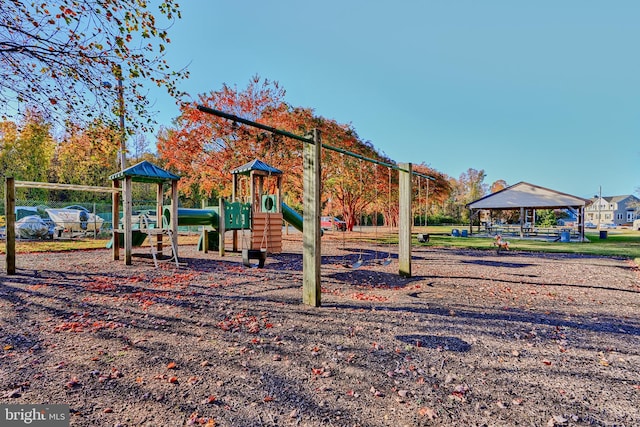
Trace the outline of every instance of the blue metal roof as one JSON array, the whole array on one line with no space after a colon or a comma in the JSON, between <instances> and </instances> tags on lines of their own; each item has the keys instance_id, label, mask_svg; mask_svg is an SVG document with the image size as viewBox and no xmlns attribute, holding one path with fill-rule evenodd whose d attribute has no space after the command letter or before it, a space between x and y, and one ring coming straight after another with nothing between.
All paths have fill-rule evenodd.
<instances>
[{"instance_id":1,"label":"blue metal roof","mask_svg":"<svg viewBox=\"0 0 640 427\"><path fill-rule=\"evenodd\" d=\"M260 171L268 173L274 175L282 175L283 173L282 171L267 164L258 159L254 159L254 160L239 167L231 171L232 174L248 174L252 171Z\"/></svg>"},{"instance_id":2,"label":"blue metal roof","mask_svg":"<svg viewBox=\"0 0 640 427\"><path fill-rule=\"evenodd\" d=\"M126 177L131 177L133 182L160 183L168 181L179 180L180 176L176 175L161 168L147 161L143 161L137 164L111 175L109 178L112 180L120 180Z\"/></svg>"}]
</instances>

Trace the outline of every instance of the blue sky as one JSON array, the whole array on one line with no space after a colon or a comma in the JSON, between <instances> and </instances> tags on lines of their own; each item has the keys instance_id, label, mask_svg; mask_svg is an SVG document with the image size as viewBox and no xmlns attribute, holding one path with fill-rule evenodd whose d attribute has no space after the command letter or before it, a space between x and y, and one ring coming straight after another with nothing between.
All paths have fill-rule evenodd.
<instances>
[{"instance_id":1,"label":"blue sky","mask_svg":"<svg viewBox=\"0 0 640 427\"><path fill-rule=\"evenodd\" d=\"M194 96L220 89L223 83L243 89L254 74L278 82L287 90L286 101L293 106L313 108L318 115L353 125L360 136L397 162L424 163L456 179L469 168L486 171L486 185L503 178L509 185L524 181L582 197L591 197L602 188L603 195L633 194L640 186L640 59L637 46L640 39L640 2L620 0L613 2L582 0L519 2L509 0L423 1L330 0L307 2L297 0L247 1L190 0L181 3L183 19L172 26L168 59L174 67L188 66L192 75L182 88ZM154 107L163 110L157 118L160 124L170 124L179 112L170 100L160 97Z\"/></svg>"}]
</instances>

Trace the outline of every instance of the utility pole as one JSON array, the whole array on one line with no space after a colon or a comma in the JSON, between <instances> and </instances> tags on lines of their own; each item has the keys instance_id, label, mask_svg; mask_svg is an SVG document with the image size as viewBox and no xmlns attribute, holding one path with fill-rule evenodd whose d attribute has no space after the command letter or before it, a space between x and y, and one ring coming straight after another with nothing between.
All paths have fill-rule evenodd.
<instances>
[{"instance_id":1,"label":"utility pole","mask_svg":"<svg viewBox=\"0 0 640 427\"><path fill-rule=\"evenodd\" d=\"M126 168L126 140L125 117L124 92L123 85L123 80L121 67L119 65L118 69L119 73L118 78L118 98L119 102L120 124L120 142L119 159L122 171Z\"/></svg>"},{"instance_id":2,"label":"utility pole","mask_svg":"<svg viewBox=\"0 0 640 427\"><path fill-rule=\"evenodd\" d=\"M599 231L600 229L601 221L601 217L602 197L602 191L601 186L599 186L599 190L598 211L598 220L597 227Z\"/></svg>"},{"instance_id":3,"label":"utility pole","mask_svg":"<svg viewBox=\"0 0 640 427\"><path fill-rule=\"evenodd\" d=\"M121 170L124 170L126 166L126 140L125 117L125 111L124 94L122 70L121 66L119 64L115 72L117 81L118 112L119 116L119 147L117 161L120 165ZM102 86L110 90L113 86L110 81L103 81Z\"/></svg>"}]
</instances>

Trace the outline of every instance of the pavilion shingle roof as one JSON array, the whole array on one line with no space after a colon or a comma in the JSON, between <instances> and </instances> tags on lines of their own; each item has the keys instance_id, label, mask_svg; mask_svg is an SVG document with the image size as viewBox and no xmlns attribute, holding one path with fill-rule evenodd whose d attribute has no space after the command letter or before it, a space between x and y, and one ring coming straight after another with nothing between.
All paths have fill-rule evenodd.
<instances>
[{"instance_id":1,"label":"pavilion shingle roof","mask_svg":"<svg viewBox=\"0 0 640 427\"><path fill-rule=\"evenodd\" d=\"M555 208L584 207L590 200L549 189L524 182L520 182L497 192L483 197L467 204L467 207L473 209L501 209L503 210L525 208L552 209Z\"/></svg>"}]
</instances>

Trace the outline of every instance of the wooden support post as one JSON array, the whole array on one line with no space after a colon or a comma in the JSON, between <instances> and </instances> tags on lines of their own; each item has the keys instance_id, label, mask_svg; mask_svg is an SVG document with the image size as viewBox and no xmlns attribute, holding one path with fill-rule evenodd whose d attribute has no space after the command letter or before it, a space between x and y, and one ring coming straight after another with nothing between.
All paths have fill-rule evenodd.
<instances>
[{"instance_id":1,"label":"wooden support post","mask_svg":"<svg viewBox=\"0 0 640 427\"><path fill-rule=\"evenodd\" d=\"M399 243L398 255L399 263L399 275L405 277L412 277L411 264L411 241L412 213L411 209L412 191L412 163L399 163L399 229L398 233Z\"/></svg>"},{"instance_id":2,"label":"wooden support post","mask_svg":"<svg viewBox=\"0 0 640 427\"><path fill-rule=\"evenodd\" d=\"M123 197L124 197L123 206L124 234L125 265L132 265L132 193L132 179L129 175L124 178Z\"/></svg>"},{"instance_id":3,"label":"wooden support post","mask_svg":"<svg viewBox=\"0 0 640 427\"><path fill-rule=\"evenodd\" d=\"M178 195L178 181L174 179L171 183L171 220L169 226L172 232L171 235L172 243L174 250L174 256L177 261L178 259Z\"/></svg>"},{"instance_id":4,"label":"wooden support post","mask_svg":"<svg viewBox=\"0 0 640 427\"><path fill-rule=\"evenodd\" d=\"M162 182L157 184L156 201L156 228L163 228L163 205L164 193L163 195L164 186ZM163 236L161 232L156 235L156 247L157 253L162 254L163 248ZM150 244L154 244L151 241Z\"/></svg>"},{"instance_id":5,"label":"wooden support post","mask_svg":"<svg viewBox=\"0 0 640 427\"><path fill-rule=\"evenodd\" d=\"M209 243L209 233L208 226L204 225L202 227L202 232L201 236L202 240L202 249L203 253L208 253ZM207 206L207 201L203 199L202 201L201 199L201 209L205 209Z\"/></svg>"},{"instance_id":6,"label":"wooden support post","mask_svg":"<svg viewBox=\"0 0 640 427\"><path fill-rule=\"evenodd\" d=\"M303 181L304 185L303 208L303 220L305 225L303 232L303 303L318 308L321 304L321 233L320 224L321 202L320 180L321 176L321 134L319 129L313 129L313 143L305 143L303 147Z\"/></svg>"},{"instance_id":7,"label":"wooden support post","mask_svg":"<svg viewBox=\"0 0 640 427\"><path fill-rule=\"evenodd\" d=\"M219 198L219 213L218 222L219 246L219 254L221 257L225 256L225 241L226 223L226 219L225 198Z\"/></svg>"},{"instance_id":8,"label":"wooden support post","mask_svg":"<svg viewBox=\"0 0 640 427\"><path fill-rule=\"evenodd\" d=\"M114 261L119 260L120 249L119 232L118 234L119 226L119 209L121 196L119 191L114 191L112 194L112 249L112 257ZM112 182L112 187L116 189L120 188L120 181L115 178Z\"/></svg>"},{"instance_id":9,"label":"wooden support post","mask_svg":"<svg viewBox=\"0 0 640 427\"><path fill-rule=\"evenodd\" d=\"M6 251L6 267L7 275L16 275L16 259L15 224L16 220L15 207L15 181L13 177L7 177L5 181L5 199Z\"/></svg>"},{"instance_id":10,"label":"wooden support post","mask_svg":"<svg viewBox=\"0 0 640 427\"><path fill-rule=\"evenodd\" d=\"M578 233L580 238L580 242L585 242L585 229L584 224L585 214L585 210L584 206L583 206L579 208L578 212L578 228L579 226Z\"/></svg>"},{"instance_id":11,"label":"wooden support post","mask_svg":"<svg viewBox=\"0 0 640 427\"><path fill-rule=\"evenodd\" d=\"M233 178L232 197L231 202L235 202L239 200L237 200L237 194L239 174L233 174ZM238 234L237 230L232 230L232 252L238 252ZM221 212L225 209L221 206ZM221 218L224 219L224 218L221 213Z\"/></svg>"},{"instance_id":12,"label":"wooden support post","mask_svg":"<svg viewBox=\"0 0 640 427\"><path fill-rule=\"evenodd\" d=\"M520 210L520 222L519 237L522 238L523 238L523 230L525 219L526 212L525 208L521 207Z\"/></svg>"}]
</instances>

